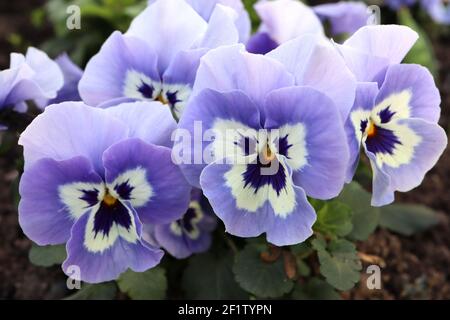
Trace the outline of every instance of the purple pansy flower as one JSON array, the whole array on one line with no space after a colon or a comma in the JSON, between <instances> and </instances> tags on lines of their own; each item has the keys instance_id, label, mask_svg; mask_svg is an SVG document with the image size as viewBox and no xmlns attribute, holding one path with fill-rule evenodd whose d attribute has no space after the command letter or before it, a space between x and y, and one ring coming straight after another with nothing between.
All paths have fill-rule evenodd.
<instances>
[{"instance_id":1,"label":"purple pansy flower","mask_svg":"<svg viewBox=\"0 0 450 320\"><path fill-rule=\"evenodd\" d=\"M346 33L351 34L360 28L366 25L369 17L367 5L365 3L353 1L347 2L340 2L320 5L313 7L314 11L321 19L330 21L332 35L336 35Z\"/></svg>"},{"instance_id":2,"label":"purple pansy flower","mask_svg":"<svg viewBox=\"0 0 450 320\"><path fill-rule=\"evenodd\" d=\"M215 228L217 224L216 217L203 207L201 202L202 194L200 190L193 188L191 194L191 201L185 214L180 219L167 224L151 226L149 225L143 225L150 243L156 246L164 248L169 254L179 259L183 259L194 253L200 253L206 251L210 247L212 239L211 233Z\"/></svg>"},{"instance_id":3,"label":"purple pansy flower","mask_svg":"<svg viewBox=\"0 0 450 320\"><path fill-rule=\"evenodd\" d=\"M63 87L59 90L56 97L52 99L46 100L38 101L38 104L42 109L48 105L69 101L82 101L78 91L78 84L82 76L83 72L76 64L74 64L66 53L63 53L54 60L58 65L63 75L64 79L64 83Z\"/></svg>"},{"instance_id":4,"label":"purple pansy flower","mask_svg":"<svg viewBox=\"0 0 450 320\"><path fill-rule=\"evenodd\" d=\"M72 265L80 267L80 280L93 283L115 279L128 268L137 271L143 271L159 263L163 252L148 245L141 238L142 223L155 224L164 224L180 218L188 206L190 189L178 167L171 162L170 133L177 127L168 108L157 102L125 103L113 108L103 109L89 107L80 102L67 102L47 107L43 114L39 115L21 135L19 142L24 148L25 168L20 184L19 222L25 234L39 245L51 245L67 243L67 258L63 264L63 270L69 274Z\"/></svg>"},{"instance_id":5,"label":"purple pansy flower","mask_svg":"<svg viewBox=\"0 0 450 320\"><path fill-rule=\"evenodd\" d=\"M305 34L312 34L324 37L324 31L320 20L312 9L299 1L293 0L281 0L271 1L261 0L253 6L261 19L261 24L257 33L250 38L247 44L247 50L250 52L264 54L274 49L279 45Z\"/></svg>"},{"instance_id":6,"label":"purple pansy flower","mask_svg":"<svg viewBox=\"0 0 450 320\"><path fill-rule=\"evenodd\" d=\"M450 2L447 0L422 0L421 4L432 18L435 22L446 25L450 25Z\"/></svg>"},{"instance_id":7,"label":"purple pansy flower","mask_svg":"<svg viewBox=\"0 0 450 320\"><path fill-rule=\"evenodd\" d=\"M242 43L246 43L250 35L251 29L251 24L249 16L241 0L185 0L204 20L209 21L215 8L217 4L223 5L231 8L235 10L238 16L235 20L235 24L237 29L239 33L239 41ZM151 4L158 0L149 0L148 3Z\"/></svg>"},{"instance_id":8,"label":"purple pansy flower","mask_svg":"<svg viewBox=\"0 0 450 320\"><path fill-rule=\"evenodd\" d=\"M9 107L13 108L18 112L24 112L28 109L24 101L31 100L50 99L56 97L57 91L63 86L63 76L57 64L53 61L43 52L35 48L29 47L25 56L16 52L11 54L10 68L0 72L0 110Z\"/></svg>"},{"instance_id":9,"label":"purple pansy flower","mask_svg":"<svg viewBox=\"0 0 450 320\"><path fill-rule=\"evenodd\" d=\"M124 100L156 100L169 105L175 118L179 118L190 95L200 58L210 49L221 45L237 43L239 36L234 23L237 14L233 9L220 5L216 6L208 22L203 19L190 5L183 0L159 0L150 5L133 20L128 30L124 35L119 32L114 32L103 45L99 53L90 60L79 85L80 95L87 104L95 106L103 105L109 106Z\"/></svg>"},{"instance_id":10,"label":"purple pansy flower","mask_svg":"<svg viewBox=\"0 0 450 320\"><path fill-rule=\"evenodd\" d=\"M288 245L305 241L311 234L316 215L306 196L322 199L334 198L342 189L349 157L341 113L334 101L316 89L296 86L296 77L306 70L311 58L311 49L316 43L305 40L284 44L268 56L246 53L241 46L224 47L210 51L202 60L198 73L193 96L179 125L180 138L184 131L195 137L196 121L201 121L203 131L208 133L208 139L185 142L177 138L173 153L173 158L180 152L184 162L181 167L189 181L195 186L200 186L215 212L224 223L228 233L244 237L253 237L265 232L269 242L278 245ZM190 164L199 153L209 155L212 161ZM287 70L296 70L295 76ZM285 60L285 65L275 59ZM311 75L303 77L306 81Z\"/></svg>"},{"instance_id":11,"label":"purple pansy flower","mask_svg":"<svg viewBox=\"0 0 450 320\"><path fill-rule=\"evenodd\" d=\"M360 145L362 144L363 148L371 163L373 174L373 184L372 205L377 206L385 205L394 201L394 191L406 192L418 186L423 179L426 172L434 166L447 144L447 138L444 130L437 125L440 113L440 99L439 92L434 83L432 76L427 69L418 65L399 64L388 67L380 88L375 82L361 83L358 88L354 106L346 125L350 149L350 168L347 175L347 181L351 181L358 162Z\"/></svg>"}]
</instances>

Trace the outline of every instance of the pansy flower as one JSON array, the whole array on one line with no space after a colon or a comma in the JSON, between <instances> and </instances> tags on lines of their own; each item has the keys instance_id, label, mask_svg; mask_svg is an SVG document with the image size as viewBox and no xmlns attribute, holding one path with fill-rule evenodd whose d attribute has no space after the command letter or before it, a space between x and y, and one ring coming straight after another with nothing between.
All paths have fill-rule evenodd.
<instances>
[{"instance_id":1,"label":"pansy flower","mask_svg":"<svg viewBox=\"0 0 450 320\"><path fill-rule=\"evenodd\" d=\"M174 158L181 162L180 166L188 179L194 186L200 186L215 212L224 223L228 233L243 237L254 237L266 232L268 241L276 245L290 245L306 240L312 233L311 228L316 218L314 210L307 200L307 196L322 199L334 198L342 189L349 155L340 110L328 96L313 88L296 86L295 78L282 63L271 57L246 52L238 45L211 50L202 60L195 87L199 90L190 102L180 123L173 154ZM278 58L290 59L292 63L301 63L293 57L303 57L304 51L293 50L290 55L280 47L281 51L272 55ZM207 137L185 141L187 136L195 137L198 123Z\"/></svg>"},{"instance_id":2,"label":"pansy flower","mask_svg":"<svg viewBox=\"0 0 450 320\"><path fill-rule=\"evenodd\" d=\"M79 268L81 280L94 283L115 279L128 268L137 271L144 271L159 263L163 252L148 245L141 237L142 223L155 224L164 224L180 218L188 206L190 189L178 167L171 162L170 133L177 127L168 108L157 102L126 103L113 108L105 109L89 107L80 102L67 102L47 107L43 114L39 115L21 135L19 142L24 148L25 168L20 184L19 222L25 234L38 245L53 245L66 243L67 257L63 264L63 269L69 276L73 265Z\"/></svg>"},{"instance_id":3,"label":"pansy flower","mask_svg":"<svg viewBox=\"0 0 450 320\"><path fill-rule=\"evenodd\" d=\"M366 155L370 160L373 174L372 205L377 206L385 205L394 201L394 191L406 192L418 186L422 181L425 175L436 163L447 144L447 138L443 129L437 125L440 113L440 99L439 92L434 83L432 76L426 68L418 65L399 64L388 67L387 71L383 72L384 78L379 89L377 83L361 83L358 87L355 103L346 125L350 148L350 167L347 177L347 181L351 181L358 162L360 145L362 145Z\"/></svg>"},{"instance_id":4,"label":"pansy flower","mask_svg":"<svg viewBox=\"0 0 450 320\"><path fill-rule=\"evenodd\" d=\"M237 14L232 8L220 5L216 6L208 22L203 19L190 5L183 0L158 0L150 5L133 20L128 30L124 35L119 32L114 32L105 42L99 52L89 62L79 85L80 95L88 105L97 106L110 106L125 100L136 100L159 101L169 106L175 118L179 118L190 95L200 58L210 49L221 45L237 43L239 36L234 23Z\"/></svg>"},{"instance_id":5,"label":"pansy flower","mask_svg":"<svg viewBox=\"0 0 450 320\"><path fill-rule=\"evenodd\" d=\"M397 10L401 8L402 7L410 7L414 5L417 1L418 0L385 0L385 4L391 9L393 10ZM430 0L425 0L428 1Z\"/></svg>"},{"instance_id":6,"label":"pansy flower","mask_svg":"<svg viewBox=\"0 0 450 320\"><path fill-rule=\"evenodd\" d=\"M422 0L421 4L435 22L445 25L450 25L450 2L447 0Z\"/></svg>"},{"instance_id":7,"label":"pansy flower","mask_svg":"<svg viewBox=\"0 0 450 320\"><path fill-rule=\"evenodd\" d=\"M144 230L147 234L150 243L163 248L171 255L179 259L184 259L194 253L200 253L206 251L210 247L212 239L211 233L215 228L217 224L215 216L205 208L202 202L202 191L193 187L191 194L191 199L189 207L184 215L179 219L168 224L158 225L144 225Z\"/></svg>"},{"instance_id":8,"label":"pansy flower","mask_svg":"<svg viewBox=\"0 0 450 320\"><path fill-rule=\"evenodd\" d=\"M254 53L264 54L274 49L281 44L305 34L310 34L324 36L324 32L322 24L318 16L314 13L313 9L299 1L295 0L278 0L272 1L260 0L254 6L255 10L260 18L261 22L259 29L249 40L247 44L247 51Z\"/></svg>"},{"instance_id":9,"label":"pansy flower","mask_svg":"<svg viewBox=\"0 0 450 320\"><path fill-rule=\"evenodd\" d=\"M368 23L369 14L368 13L368 8L366 4L362 2L352 1L339 1L341 2L318 5L313 8L314 12L323 20L329 22L331 29L331 35L352 34L360 28L364 26Z\"/></svg>"},{"instance_id":10,"label":"pansy flower","mask_svg":"<svg viewBox=\"0 0 450 320\"><path fill-rule=\"evenodd\" d=\"M38 100L55 98L58 90L63 86L63 76L59 66L43 52L30 46L25 55L17 53L11 53L10 68L0 71L0 110L7 108L12 108L18 112L24 112L28 109L25 101L30 100Z\"/></svg>"}]
</instances>

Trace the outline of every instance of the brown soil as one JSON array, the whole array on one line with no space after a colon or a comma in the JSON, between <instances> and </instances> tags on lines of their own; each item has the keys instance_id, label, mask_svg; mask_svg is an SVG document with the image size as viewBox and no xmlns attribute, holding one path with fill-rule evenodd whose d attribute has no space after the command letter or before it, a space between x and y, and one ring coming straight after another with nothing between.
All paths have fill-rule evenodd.
<instances>
[{"instance_id":1,"label":"brown soil","mask_svg":"<svg viewBox=\"0 0 450 320\"><path fill-rule=\"evenodd\" d=\"M429 173L421 186L411 192L397 196L399 201L424 204L437 210L441 216L441 224L424 233L410 237L403 237L381 229L372 235L369 240L358 245L358 251L381 257L387 264L382 270L382 290L368 290L365 285L361 285L343 296L350 299L450 299L449 269L450 265L450 203L448 195L450 188L450 152L448 148L436 167ZM0 299L50 299L61 298L66 295L64 277L59 267L45 268L33 266L28 259L28 253L31 243L23 234L18 224L17 213L12 190L18 174L13 160L20 149L16 148L12 151L0 157ZM36 8L45 1L39 0L16 0L11 2L1 1L0 6L0 69L6 68L9 62L9 52L14 50L7 40L12 32L24 35L29 39L36 39L30 43L37 46L42 38L42 33L30 26L28 14L32 8ZM441 125L448 130L450 115L450 45L449 39L441 39L435 42L435 48L438 58L441 63L440 86L442 97L442 114Z\"/></svg>"}]
</instances>

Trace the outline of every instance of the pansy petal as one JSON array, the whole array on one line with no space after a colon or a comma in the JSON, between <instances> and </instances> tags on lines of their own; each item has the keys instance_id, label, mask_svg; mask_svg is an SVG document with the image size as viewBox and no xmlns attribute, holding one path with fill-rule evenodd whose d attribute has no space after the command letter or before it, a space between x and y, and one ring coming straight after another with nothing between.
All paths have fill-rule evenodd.
<instances>
[{"instance_id":1,"label":"pansy petal","mask_svg":"<svg viewBox=\"0 0 450 320\"><path fill-rule=\"evenodd\" d=\"M88 212L81 217L74 225L72 229L71 237L66 246L68 255L63 264L63 269L66 274L73 277L72 271L74 266L78 267L80 280L90 283L98 283L117 279L120 274L124 272L129 268L134 271L138 272L142 272L153 267L159 263L163 255L161 250L151 248L142 242L140 235L142 227L136 213L129 204L124 204L129 211L131 224L128 229L116 223L112 225L108 235L95 234L93 223L95 211Z\"/></svg>"},{"instance_id":2,"label":"pansy petal","mask_svg":"<svg viewBox=\"0 0 450 320\"><path fill-rule=\"evenodd\" d=\"M335 44L336 48L338 49L350 71L353 73L357 81L364 82L375 81L376 77L380 75L389 66L390 62L387 57L381 57L371 54L373 53L364 52L346 45Z\"/></svg>"},{"instance_id":3,"label":"pansy petal","mask_svg":"<svg viewBox=\"0 0 450 320\"><path fill-rule=\"evenodd\" d=\"M378 95L375 102L376 106L374 110L380 112L387 108L394 113L393 118L420 118L434 123L438 122L440 115L440 103L441 101L439 91L434 82L433 77L430 72L426 68L419 65L409 64L401 64L397 65L393 65L388 68Z\"/></svg>"},{"instance_id":4,"label":"pansy petal","mask_svg":"<svg viewBox=\"0 0 450 320\"><path fill-rule=\"evenodd\" d=\"M349 165L346 177L346 183L351 182L356 171L359 160L361 144L363 135L364 134L363 129L365 130L364 125L366 125L371 113L377 93L379 91L377 83L371 82L363 82L358 83L354 105L350 114L345 124L345 128L350 155Z\"/></svg>"},{"instance_id":5,"label":"pansy petal","mask_svg":"<svg viewBox=\"0 0 450 320\"><path fill-rule=\"evenodd\" d=\"M376 163L376 158L374 154L366 150L366 154L370 160L372 171L372 192L371 205L377 207L389 204L395 200L394 191L391 186L391 180L390 176L385 173L383 169L378 167Z\"/></svg>"},{"instance_id":6,"label":"pansy petal","mask_svg":"<svg viewBox=\"0 0 450 320\"><path fill-rule=\"evenodd\" d=\"M402 145L402 154L392 153L392 161L380 162L378 157L375 161L376 165L381 168L390 178L389 188L392 192L397 191L406 192L420 185L426 173L434 166L445 149L447 145L447 137L445 131L436 124L425 121L421 119L402 119L389 126L398 137ZM374 201L378 205L383 205L388 204L380 201ZM412 131L417 137L412 136L406 128ZM408 147L413 149L407 155L406 152Z\"/></svg>"},{"instance_id":7,"label":"pansy petal","mask_svg":"<svg viewBox=\"0 0 450 320\"><path fill-rule=\"evenodd\" d=\"M367 5L361 2L353 1L342 2L319 5L313 7L314 12L321 18L330 22L331 28L331 34L336 35L346 33L352 34L353 33L360 28L366 25L368 21L369 15L367 11Z\"/></svg>"},{"instance_id":8,"label":"pansy petal","mask_svg":"<svg viewBox=\"0 0 450 320\"><path fill-rule=\"evenodd\" d=\"M208 28L205 33L198 47L213 48L225 45L231 45L239 42L239 34L235 24L236 19L238 18L237 13L234 9L223 5L217 4L212 13L208 23Z\"/></svg>"},{"instance_id":9,"label":"pansy petal","mask_svg":"<svg viewBox=\"0 0 450 320\"><path fill-rule=\"evenodd\" d=\"M369 54L383 58L387 58L391 64L395 64L400 63L418 39L418 35L415 31L408 27L399 25L369 25L361 28L352 35L344 44L353 48Z\"/></svg>"},{"instance_id":10,"label":"pansy petal","mask_svg":"<svg viewBox=\"0 0 450 320\"><path fill-rule=\"evenodd\" d=\"M267 231L273 223L274 217L273 212L269 209L268 194L268 186L260 189L257 193L251 188L244 188L245 183L242 179L242 176L247 169L247 165L233 165L218 163L212 163L205 168L201 174L200 181L204 194L208 199L212 206L217 216L224 222L227 232L234 235L242 237L255 237Z\"/></svg>"},{"instance_id":11,"label":"pansy petal","mask_svg":"<svg viewBox=\"0 0 450 320\"><path fill-rule=\"evenodd\" d=\"M149 144L139 139L133 138L118 143L109 148L103 155L103 163L106 170L106 182L111 193L114 197L129 201L137 211L141 220L145 223L168 223L181 217L188 207L191 189L186 181L179 168L172 162L170 149Z\"/></svg>"},{"instance_id":12,"label":"pansy petal","mask_svg":"<svg viewBox=\"0 0 450 320\"><path fill-rule=\"evenodd\" d=\"M157 1L150 5L133 20L126 34L128 36L134 36L140 38L146 42L151 48L155 50L158 56L158 69L161 74L166 70L176 53L183 50L191 49L206 31L207 27L207 22L199 15L195 11L189 4L182 0L165 0L163 1Z\"/></svg>"},{"instance_id":13,"label":"pansy petal","mask_svg":"<svg viewBox=\"0 0 450 320\"><path fill-rule=\"evenodd\" d=\"M79 84L79 91L81 96L86 103L93 106L97 106L101 103L117 98L127 96L127 90L129 86L136 86L140 84L148 78L155 81L159 81L160 77L157 68L158 58L155 51L142 40L134 37L127 37L116 31L110 36L102 46L99 52L89 61ZM134 77L139 79L130 79Z\"/></svg>"},{"instance_id":14,"label":"pansy petal","mask_svg":"<svg viewBox=\"0 0 450 320\"><path fill-rule=\"evenodd\" d=\"M278 246L291 245L297 244L303 242L313 234L312 227L316 219L316 214L313 207L309 203L303 189L294 185L296 201L295 211L284 217L276 216L271 227L267 232L267 241Z\"/></svg>"},{"instance_id":15,"label":"pansy petal","mask_svg":"<svg viewBox=\"0 0 450 320\"><path fill-rule=\"evenodd\" d=\"M59 162L48 158L40 160L22 174L19 191L21 196L19 207L19 222L25 234L39 245L58 244L64 243L69 239L71 228L75 220L91 206L95 205L98 201L98 196L103 187L102 179L94 172L89 160L83 157L78 157Z\"/></svg>"},{"instance_id":16,"label":"pansy petal","mask_svg":"<svg viewBox=\"0 0 450 320\"><path fill-rule=\"evenodd\" d=\"M290 0L280 0L276 1L259 1L254 7L262 21L262 30L268 33L276 42L280 44L304 34L312 34L323 35L323 27L319 19L311 8L298 1Z\"/></svg>"},{"instance_id":17,"label":"pansy petal","mask_svg":"<svg viewBox=\"0 0 450 320\"><path fill-rule=\"evenodd\" d=\"M201 49L184 50L177 53L166 70L163 75L163 82L170 84L180 84L178 83L187 84L193 86L195 79L198 67L199 67L201 57L206 53L208 49L204 48L199 48Z\"/></svg>"},{"instance_id":18,"label":"pansy petal","mask_svg":"<svg viewBox=\"0 0 450 320\"><path fill-rule=\"evenodd\" d=\"M246 45L246 48L248 52L256 54L265 54L273 50L278 47L278 43L275 42L270 36L267 32L258 32L251 36Z\"/></svg>"},{"instance_id":19,"label":"pansy petal","mask_svg":"<svg viewBox=\"0 0 450 320\"><path fill-rule=\"evenodd\" d=\"M237 152L239 147L236 140L229 135L235 133L237 139L252 133L260 127L260 116L259 111L255 104L243 93L239 91L234 91L226 93L222 93L209 89L205 89L190 102L179 124L173 152L173 156L179 158L178 163L190 184L199 188L199 178L202 170L207 164L224 157L224 153L232 153ZM205 156L211 157L211 161L206 161ZM226 130L228 129L235 130L231 132ZM206 148L211 145L209 150Z\"/></svg>"},{"instance_id":20,"label":"pansy petal","mask_svg":"<svg viewBox=\"0 0 450 320\"><path fill-rule=\"evenodd\" d=\"M265 56L247 53L242 45L234 45L215 49L210 51L202 58L194 87L194 96L204 89L208 88L223 92L234 90L241 90L247 94L254 102L262 104L265 96L271 91L278 88L289 86L294 84L293 76L285 69L281 63Z\"/></svg>"},{"instance_id":21,"label":"pansy petal","mask_svg":"<svg viewBox=\"0 0 450 320\"><path fill-rule=\"evenodd\" d=\"M92 108L87 106L80 102L67 102L47 107L45 111L36 118L21 135L18 143L24 147L25 170L38 160L42 158L51 158L58 161L65 160L78 156L83 156L90 160L96 171L100 176L105 175L101 158L104 151L111 145L127 137L128 133L128 129L124 123L106 113L102 109Z\"/></svg>"},{"instance_id":22,"label":"pansy petal","mask_svg":"<svg viewBox=\"0 0 450 320\"><path fill-rule=\"evenodd\" d=\"M336 48L317 37L308 35L290 41L280 46L276 49L267 55L273 58L284 64L288 70L295 76L297 85L301 85L310 86L329 96L338 108L341 114L342 120L346 119L354 101L356 85L356 80L354 76L348 68Z\"/></svg>"},{"instance_id":23,"label":"pansy petal","mask_svg":"<svg viewBox=\"0 0 450 320\"><path fill-rule=\"evenodd\" d=\"M159 102L147 101L140 102L122 103L117 106L106 109L105 112L117 118L126 124L130 129L128 137L133 138L139 138L148 143L158 145L169 147L172 147L171 135L177 126L175 121L172 116L169 108Z\"/></svg>"},{"instance_id":24,"label":"pansy petal","mask_svg":"<svg viewBox=\"0 0 450 320\"><path fill-rule=\"evenodd\" d=\"M78 91L78 84L82 76L83 72L77 65L72 62L68 55L64 53L56 58L55 61L60 68L63 74L64 79L64 83L63 87L59 90L56 97L52 99L48 100L40 101L39 107L44 108L45 106L66 101L82 101Z\"/></svg>"},{"instance_id":25,"label":"pansy petal","mask_svg":"<svg viewBox=\"0 0 450 320\"><path fill-rule=\"evenodd\" d=\"M295 184L303 188L308 196L321 199L327 199L337 196L342 189L349 158L349 153L342 121L335 105L327 96L316 90L308 87L293 87L276 90L267 97L265 106L266 118L265 129L279 129L280 139L286 137L288 146L292 145L286 153L287 163L293 170L293 179Z\"/></svg>"}]
</instances>

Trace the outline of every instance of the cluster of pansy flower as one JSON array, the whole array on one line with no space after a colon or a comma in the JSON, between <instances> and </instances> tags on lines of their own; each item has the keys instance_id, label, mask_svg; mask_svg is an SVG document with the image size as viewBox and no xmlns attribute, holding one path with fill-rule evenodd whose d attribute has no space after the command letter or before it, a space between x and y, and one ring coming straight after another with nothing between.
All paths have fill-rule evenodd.
<instances>
[{"instance_id":1,"label":"cluster of pansy flower","mask_svg":"<svg viewBox=\"0 0 450 320\"><path fill-rule=\"evenodd\" d=\"M408 191L419 184L428 170L435 164L447 143L446 135L438 125L440 97L431 75L424 67L400 63L418 37L410 28L396 26L348 26L350 10L343 6L336 12L323 5L312 9L292 0L262 1L255 6L263 22L257 34L249 38L249 20L240 0L155 0L133 20L126 33L114 32L87 65L84 73L63 57L55 63L43 54L39 54L56 72L41 83L37 72L27 83L48 94L33 96L1 93L5 104L14 106L32 98L46 108L21 135L19 142L24 148L25 169L20 184L19 222L25 234L39 245L66 244L67 256L62 269L71 276L72 266L79 266L81 280L93 283L115 279L126 270L143 271L159 264L164 250L178 259L209 249L218 216L229 234L242 237L255 237L265 233L268 242L280 246L297 244L311 236L316 214L307 197L324 200L335 198L353 177L362 146L373 168L373 206L393 202L395 191ZM346 42L338 45L324 36L321 19L329 19L338 32L354 33ZM22 58L25 68L36 65ZM306 17L303 23L297 21L299 16Z\"/></svg>"}]
</instances>

